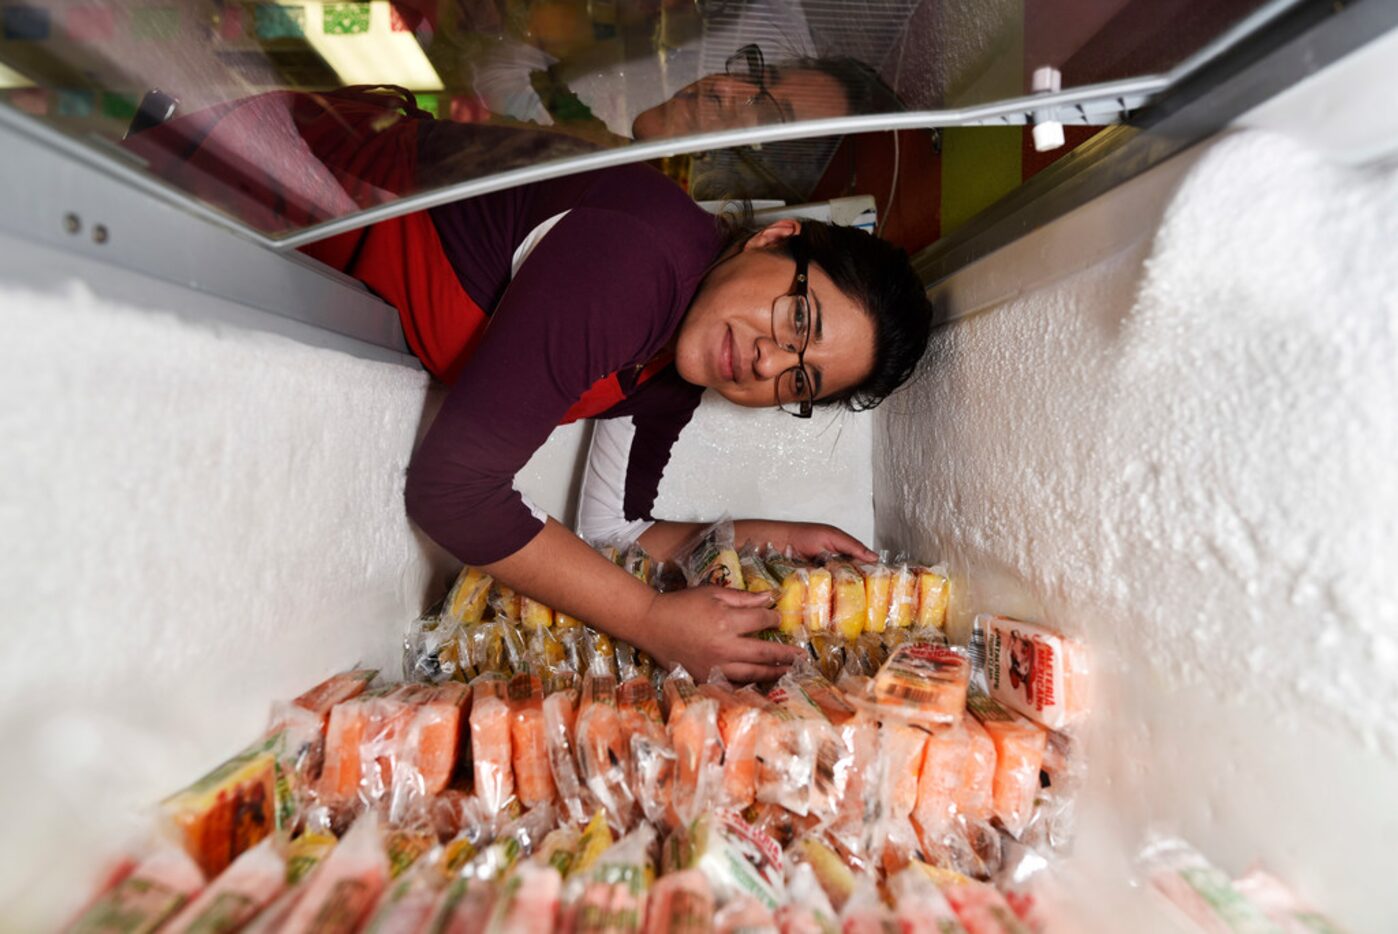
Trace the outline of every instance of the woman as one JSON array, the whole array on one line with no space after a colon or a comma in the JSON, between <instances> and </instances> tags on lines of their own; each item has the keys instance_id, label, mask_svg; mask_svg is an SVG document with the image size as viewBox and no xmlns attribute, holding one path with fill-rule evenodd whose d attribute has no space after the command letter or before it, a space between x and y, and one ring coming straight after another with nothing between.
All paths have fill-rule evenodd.
<instances>
[{"instance_id":1,"label":"woman","mask_svg":"<svg viewBox=\"0 0 1398 934\"><path fill-rule=\"evenodd\" d=\"M634 430L614 515L656 558L669 558L695 525L654 520L650 511L671 446L707 388L744 407L778 405L800 417L821 404L874 405L910 375L926 344L932 310L903 252L862 232L788 220L733 236L668 180L647 166L628 166L517 187L388 221L311 245L306 252L358 278L398 309L409 344L427 369L452 388L408 470L405 497L410 518L463 562L479 566L509 586L633 643L667 666L679 663L700 674L719 666L736 681L779 677L800 650L746 637L777 622L766 597L708 587L657 595L530 505L513 488L514 476L558 424L585 417L630 419ZM286 98L290 122L322 171L359 204L394 186L415 184L419 164L447 161L471 129L410 114L410 120L385 120L403 102L357 92ZM187 188L211 173L203 152L226 170L219 136L251 125L224 112L218 119L196 114L133 139L130 145ZM752 520L736 522L738 539L774 543L809 556L828 550L872 561L868 548L832 526ZM243 203L289 205L281 181L244 164L233 188Z\"/></svg>"}]
</instances>

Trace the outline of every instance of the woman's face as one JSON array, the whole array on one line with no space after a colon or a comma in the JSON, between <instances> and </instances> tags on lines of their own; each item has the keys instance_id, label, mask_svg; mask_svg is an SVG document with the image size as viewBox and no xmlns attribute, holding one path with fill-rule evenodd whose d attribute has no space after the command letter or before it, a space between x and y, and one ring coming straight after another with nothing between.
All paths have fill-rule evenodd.
<instances>
[{"instance_id":1,"label":"woman's face","mask_svg":"<svg viewBox=\"0 0 1398 934\"><path fill-rule=\"evenodd\" d=\"M737 253L718 263L704 279L679 329L676 346L676 365L681 377L692 384L713 389L735 404L761 408L777 404L777 380L784 372L798 365L798 354L779 345L772 331L772 308L774 301L792 290L796 261L773 248L786 237L800 231L799 221L782 220L764 229L746 242ZM859 385L873 371L875 326L863 309L836 288L824 270L812 262L808 268L808 301L811 315L810 336L803 363L813 382L816 400L838 394Z\"/></svg>"},{"instance_id":2,"label":"woman's face","mask_svg":"<svg viewBox=\"0 0 1398 934\"><path fill-rule=\"evenodd\" d=\"M707 76L682 89L667 101L641 113L633 122L633 138L638 139L682 136L727 129L848 115L847 93L836 79L822 72L806 69L773 70L767 84L768 96L759 96L759 85L743 78L720 74Z\"/></svg>"}]
</instances>

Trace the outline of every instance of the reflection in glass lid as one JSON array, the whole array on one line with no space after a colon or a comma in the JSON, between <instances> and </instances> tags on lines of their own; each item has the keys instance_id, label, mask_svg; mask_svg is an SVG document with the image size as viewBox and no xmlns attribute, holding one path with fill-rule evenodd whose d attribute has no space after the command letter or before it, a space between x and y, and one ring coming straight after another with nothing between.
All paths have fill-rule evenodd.
<instances>
[{"instance_id":1,"label":"reflection in glass lid","mask_svg":"<svg viewBox=\"0 0 1398 934\"><path fill-rule=\"evenodd\" d=\"M0 94L6 122L39 133L132 178L153 178L263 236L279 238L469 180L524 181L520 171L547 167L549 174L725 145L831 133L831 119L976 106L1026 97L1036 69L1054 67L1065 90L1169 70L1264 5L1260 0L1213 0L1164 5L1141 0L1074 2L1074 16L1036 0L991 0L976 4L923 0L381 0L359 3L132 0L0 1ZM662 165L680 182L688 176L682 159Z\"/></svg>"}]
</instances>

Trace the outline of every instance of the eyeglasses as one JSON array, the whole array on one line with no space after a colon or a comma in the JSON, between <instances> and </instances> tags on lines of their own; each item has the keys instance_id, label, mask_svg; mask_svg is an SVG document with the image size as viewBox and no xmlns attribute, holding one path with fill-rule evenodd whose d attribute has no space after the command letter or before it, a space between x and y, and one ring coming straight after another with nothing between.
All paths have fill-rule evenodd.
<instances>
[{"instance_id":1,"label":"eyeglasses","mask_svg":"<svg viewBox=\"0 0 1398 934\"><path fill-rule=\"evenodd\" d=\"M804 354L809 344L811 329L811 315L808 296L808 258L803 241L798 233L787 241L794 255L796 264L795 277L789 292L774 299L772 306L772 332L774 340L785 351L797 354L797 364L781 373L776 382L777 405L785 412L799 418L808 418L812 416L815 401L814 383L804 364Z\"/></svg>"},{"instance_id":2,"label":"eyeglasses","mask_svg":"<svg viewBox=\"0 0 1398 934\"><path fill-rule=\"evenodd\" d=\"M771 74L767 69L762 51L757 44L749 44L740 48L725 61L725 75L755 85L758 91L744 102L755 112L757 124L773 124L787 122L786 112L769 91L767 83Z\"/></svg>"}]
</instances>

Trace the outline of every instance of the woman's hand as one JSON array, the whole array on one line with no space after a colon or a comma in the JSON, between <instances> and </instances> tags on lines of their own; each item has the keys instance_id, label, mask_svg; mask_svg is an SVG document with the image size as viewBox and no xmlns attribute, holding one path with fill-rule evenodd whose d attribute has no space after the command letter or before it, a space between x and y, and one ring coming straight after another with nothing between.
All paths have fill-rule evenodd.
<instances>
[{"instance_id":1,"label":"woman's hand","mask_svg":"<svg viewBox=\"0 0 1398 934\"><path fill-rule=\"evenodd\" d=\"M771 543L781 551L788 547L802 557L811 558L823 553L844 554L861 561L871 562L879 560L877 554L843 530L827 524L762 520L748 520L735 523L737 542L751 541L759 546Z\"/></svg>"},{"instance_id":2,"label":"woman's hand","mask_svg":"<svg viewBox=\"0 0 1398 934\"><path fill-rule=\"evenodd\" d=\"M710 586L705 586L656 595L647 616L643 635L634 641L668 669L679 663L698 681L706 680L714 668L719 668L726 677L736 682L769 681L780 677L804 653L801 649L756 638L751 634L777 626L779 619L768 595Z\"/></svg>"}]
</instances>

